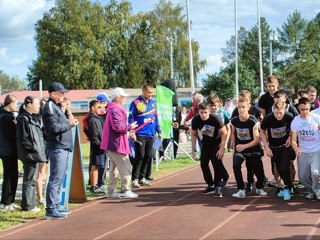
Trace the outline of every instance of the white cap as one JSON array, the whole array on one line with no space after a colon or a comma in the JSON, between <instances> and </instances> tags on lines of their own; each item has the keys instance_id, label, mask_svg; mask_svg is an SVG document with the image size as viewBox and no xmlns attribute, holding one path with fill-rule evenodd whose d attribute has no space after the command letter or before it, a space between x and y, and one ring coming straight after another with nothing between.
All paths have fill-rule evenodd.
<instances>
[{"instance_id":1,"label":"white cap","mask_svg":"<svg viewBox=\"0 0 320 240\"><path fill-rule=\"evenodd\" d=\"M130 95L126 93L123 88L118 87L112 90L112 98L119 97L126 97Z\"/></svg>"}]
</instances>

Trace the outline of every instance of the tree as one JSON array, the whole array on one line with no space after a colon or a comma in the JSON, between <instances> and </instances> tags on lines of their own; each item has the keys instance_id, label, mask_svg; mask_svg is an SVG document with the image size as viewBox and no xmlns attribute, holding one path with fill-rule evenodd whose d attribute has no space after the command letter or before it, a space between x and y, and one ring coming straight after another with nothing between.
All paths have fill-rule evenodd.
<instances>
[{"instance_id":1,"label":"tree","mask_svg":"<svg viewBox=\"0 0 320 240\"><path fill-rule=\"evenodd\" d=\"M2 70L0 70L0 82L1 90L0 94L5 94L14 91L19 91L24 89L24 84L22 80L20 80L18 76L13 76L11 77Z\"/></svg>"},{"instance_id":2,"label":"tree","mask_svg":"<svg viewBox=\"0 0 320 240\"><path fill-rule=\"evenodd\" d=\"M88 0L58 0L55 7L51 9L48 13L45 13L43 18L36 23L36 45L38 53L38 59L34 61L29 70L28 78L30 87L35 88L39 79L43 79L45 86L54 81L59 81L64 83L69 87L73 89L93 88L95 87L100 88L106 86L106 77L103 73L103 66L106 49L105 41L105 36L107 32L106 24L101 16L104 14L103 9L98 3L92 3Z\"/></svg>"},{"instance_id":3,"label":"tree","mask_svg":"<svg viewBox=\"0 0 320 240\"><path fill-rule=\"evenodd\" d=\"M133 14L131 4L127 1L118 2L113 0L103 7L98 3L87 0L57 0L56 4L36 25L36 42L38 57L29 68L28 79L30 88L37 88L39 79L43 79L45 88L51 81L60 81L70 88L75 89L117 87L139 87L146 82L157 84L170 77L169 46L167 37L174 37L174 60L175 78L183 85L189 86L189 77L187 28L185 17L182 13L183 8L179 5L174 7L171 2L161 0L154 10L144 13ZM192 41L195 74L205 67L206 61L199 58L199 43Z\"/></svg>"}]
</instances>

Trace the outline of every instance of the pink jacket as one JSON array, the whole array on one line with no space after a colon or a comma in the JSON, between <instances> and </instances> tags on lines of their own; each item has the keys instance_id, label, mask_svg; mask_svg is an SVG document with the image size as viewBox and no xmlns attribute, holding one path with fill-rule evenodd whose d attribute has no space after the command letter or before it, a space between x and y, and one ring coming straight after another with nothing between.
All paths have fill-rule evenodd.
<instances>
[{"instance_id":1,"label":"pink jacket","mask_svg":"<svg viewBox=\"0 0 320 240\"><path fill-rule=\"evenodd\" d=\"M131 130L131 126L127 122L127 117L126 110L113 102L112 102L108 104L107 111L106 119L104 124L101 143L100 147L102 150L116 152L122 154L130 154L130 149L128 139L127 132Z\"/></svg>"}]
</instances>

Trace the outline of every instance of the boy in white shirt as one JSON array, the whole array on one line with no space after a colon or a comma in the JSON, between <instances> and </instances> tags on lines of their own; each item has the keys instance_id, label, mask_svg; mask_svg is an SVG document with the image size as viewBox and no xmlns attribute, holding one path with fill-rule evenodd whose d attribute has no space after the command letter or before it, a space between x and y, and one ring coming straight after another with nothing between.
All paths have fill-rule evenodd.
<instances>
[{"instance_id":1,"label":"boy in white shirt","mask_svg":"<svg viewBox=\"0 0 320 240\"><path fill-rule=\"evenodd\" d=\"M308 189L309 193L305 198L312 199L315 197L320 200L320 183L319 179L320 175L319 173L320 169L320 129L319 131L320 123L320 116L314 113L310 112L311 105L309 99L302 97L304 98L299 99L298 107L300 111L300 115L294 118L291 124L292 138L292 146L298 158L298 172L299 178L303 185ZM297 139L299 143L298 146Z\"/></svg>"}]
</instances>

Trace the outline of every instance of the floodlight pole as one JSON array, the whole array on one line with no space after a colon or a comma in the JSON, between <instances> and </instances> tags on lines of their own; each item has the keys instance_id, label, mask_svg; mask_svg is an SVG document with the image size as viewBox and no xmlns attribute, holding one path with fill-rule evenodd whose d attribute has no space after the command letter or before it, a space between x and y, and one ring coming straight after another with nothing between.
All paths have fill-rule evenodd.
<instances>
[{"instance_id":1,"label":"floodlight pole","mask_svg":"<svg viewBox=\"0 0 320 240\"><path fill-rule=\"evenodd\" d=\"M236 90L236 99L239 99L239 88L238 71L238 42L237 25L237 0L234 0L234 5L235 23L235 72Z\"/></svg>"},{"instance_id":2,"label":"floodlight pole","mask_svg":"<svg viewBox=\"0 0 320 240\"><path fill-rule=\"evenodd\" d=\"M259 55L260 71L260 78L261 94L265 93L264 92L263 77L263 71L262 54L262 49L261 36L261 32L260 15L259 4L259 0L257 0L257 10L258 26L258 30L259 46Z\"/></svg>"},{"instance_id":3,"label":"floodlight pole","mask_svg":"<svg viewBox=\"0 0 320 240\"><path fill-rule=\"evenodd\" d=\"M189 46L189 63L190 73L191 91L191 98L192 96L192 95L195 91L194 80L194 76L193 59L192 49L191 34L190 18L189 11L189 2L190 1L186 0L187 16L188 28Z\"/></svg>"}]
</instances>

